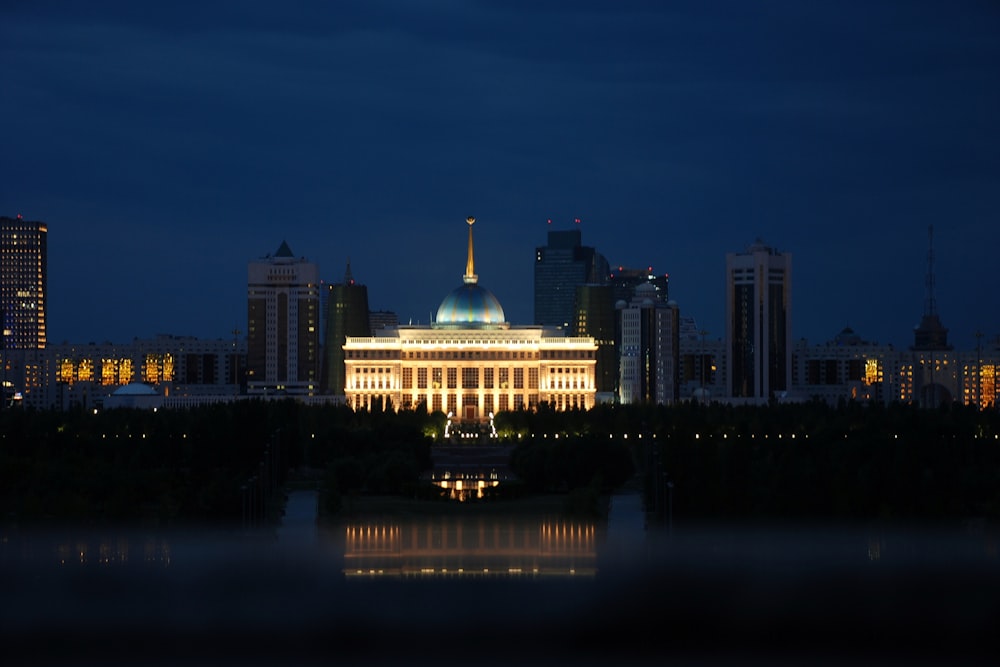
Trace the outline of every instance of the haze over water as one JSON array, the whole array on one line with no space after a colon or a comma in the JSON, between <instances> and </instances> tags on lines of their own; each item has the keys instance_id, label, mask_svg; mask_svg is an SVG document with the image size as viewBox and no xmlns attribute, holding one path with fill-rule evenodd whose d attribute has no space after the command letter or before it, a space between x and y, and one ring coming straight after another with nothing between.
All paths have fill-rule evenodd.
<instances>
[{"instance_id":1,"label":"haze over water","mask_svg":"<svg viewBox=\"0 0 1000 667\"><path fill-rule=\"evenodd\" d=\"M437 664L447 655L463 655L483 664L609 664L640 664L650 658L680 657L692 664L740 664L752 656L794 664L799 660L863 658L888 654L921 665L959 658L969 665L995 644L992 621L1000 617L998 531L987 524L950 530L872 524L825 526L684 525L646 530L637 495L615 497L608 522L551 517L470 516L348 519L317 529L312 521L313 492L292 492L282 526L275 531L99 531L9 532L0 547L5 582L0 611L3 638L14 654L40 663L100 654L113 645L124 660L162 660L170 664L308 664L323 662Z\"/></svg>"}]
</instances>

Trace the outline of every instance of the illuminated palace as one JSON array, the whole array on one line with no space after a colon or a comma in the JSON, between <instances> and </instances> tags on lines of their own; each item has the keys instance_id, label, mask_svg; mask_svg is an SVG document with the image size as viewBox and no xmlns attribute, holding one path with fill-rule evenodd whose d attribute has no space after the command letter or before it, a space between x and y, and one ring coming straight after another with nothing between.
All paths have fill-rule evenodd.
<instances>
[{"instance_id":1,"label":"illuminated palace","mask_svg":"<svg viewBox=\"0 0 1000 667\"><path fill-rule=\"evenodd\" d=\"M468 257L462 284L445 297L431 326L410 325L380 330L375 337L347 337L345 345L345 392L347 403L355 409L368 409L380 403L394 409L413 407L425 402L428 410L450 413L454 421L474 424L488 421L495 412L535 408L544 401L557 410L590 409L595 403L595 363L597 347L592 337L567 337L563 331L552 327L536 326L513 327L505 321L503 309L493 293L479 284L474 268L472 225L476 219L469 217L468 222Z\"/></svg>"}]
</instances>

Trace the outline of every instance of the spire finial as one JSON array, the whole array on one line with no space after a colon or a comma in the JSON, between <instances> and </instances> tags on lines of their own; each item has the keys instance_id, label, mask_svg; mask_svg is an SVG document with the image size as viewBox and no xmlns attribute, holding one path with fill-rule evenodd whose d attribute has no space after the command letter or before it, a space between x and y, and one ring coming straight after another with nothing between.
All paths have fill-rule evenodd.
<instances>
[{"instance_id":1,"label":"spire finial","mask_svg":"<svg viewBox=\"0 0 1000 667\"><path fill-rule=\"evenodd\" d=\"M466 284L473 284L477 283L478 279L474 269L474 259L473 240L472 227L475 222L475 217L469 216L466 221L468 225L468 253L466 271L463 279Z\"/></svg>"},{"instance_id":2,"label":"spire finial","mask_svg":"<svg viewBox=\"0 0 1000 667\"><path fill-rule=\"evenodd\" d=\"M350 260L349 255L347 258L347 264L345 273L344 284L347 285L352 285L354 281L352 276Z\"/></svg>"}]
</instances>

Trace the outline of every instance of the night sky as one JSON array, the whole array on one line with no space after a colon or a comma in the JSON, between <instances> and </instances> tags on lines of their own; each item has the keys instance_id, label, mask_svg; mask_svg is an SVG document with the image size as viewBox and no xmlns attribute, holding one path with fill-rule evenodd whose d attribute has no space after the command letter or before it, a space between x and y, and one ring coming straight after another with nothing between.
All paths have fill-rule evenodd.
<instances>
[{"instance_id":1,"label":"night sky","mask_svg":"<svg viewBox=\"0 0 1000 667\"><path fill-rule=\"evenodd\" d=\"M937 308L955 346L972 350L977 329L989 337L1000 335L1000 3L905 0L724 2L372 0L361 2L59 2L6 0L0 7L0 213L49 224L49 341L128 341L163 333L225 339L246 326L246 263L287 244L318 264L324 281L340 282L349 256L356 281L367 284L372 309L395 310L403 322L425 322L465 272L466 216L475 215L476 271L516 325L532 323L534 247L545 244L547 230L580 226L584 239L613 263L670 273L670 296L714 338L724 337L725 255L760 240L793 256L793 336L821 344L847 325L869 340L906 347L924 310L929 225L934 225Z\"/></svg>"}]
</instances>

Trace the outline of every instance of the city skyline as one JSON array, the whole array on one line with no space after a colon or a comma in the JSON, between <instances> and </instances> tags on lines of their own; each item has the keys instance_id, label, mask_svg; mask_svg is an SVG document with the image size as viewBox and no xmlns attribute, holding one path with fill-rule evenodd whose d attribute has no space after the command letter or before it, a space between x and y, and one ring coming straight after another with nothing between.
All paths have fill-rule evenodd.
<instances>
[{"instance_id":1,"label":"city skyline","mask_svg":"<svg viewBox=\"0 0 1000 667\"><path fill-rule=\"evenodd\" d=\"M824 343L847 325L869 340L907 348L924 311L928 226L933 225L937 310L955 348L974 348L976 330L991 339L1000 334L1000 299L991 288L1000 236L996 188L1000 181L997 70L1000 9L976 3L888 2L829 7L777 2L759 8L734 2L657 5L642 3L506 6L485 2L454 6L378 2L293 12L258 3L142 8L119 2L37 4L0 8L0 84L13 102L0 110L7 167L0 188L0 214L49 224L48 341L123 341L164 333L223 339L246 327L245 266L284 242L317 265L324 282L339 283L348 259L374 310L395 310L402 322L424 322L461 277L454 260L465 251L453 228L469 214L477 217L478 272L514 324L531 323L534 252L550 229L582 229L582 239L616 266L645 267L670 275L670 297L713 338L725 337L725 255L761 241L795 257L791 338Z\"/></svg>"}]
</instances>

